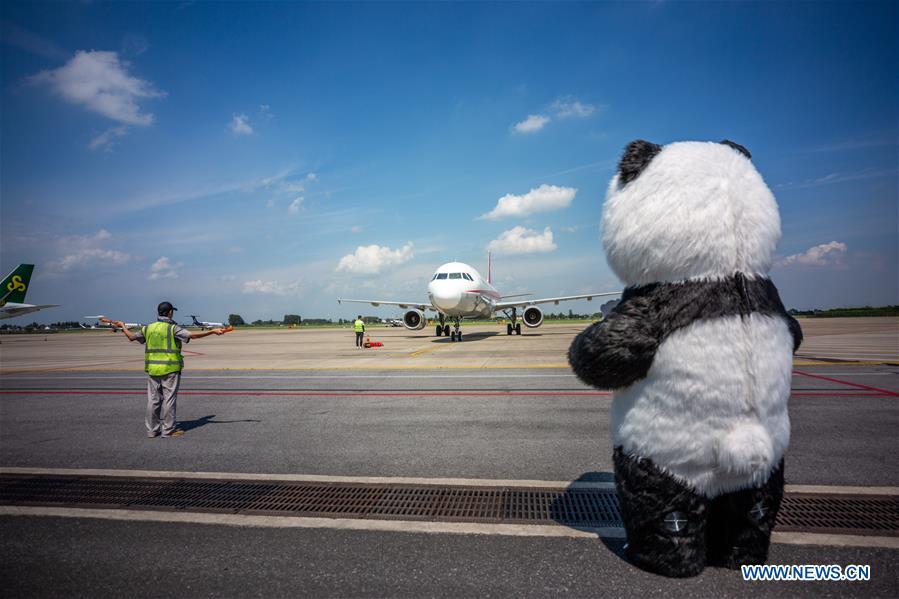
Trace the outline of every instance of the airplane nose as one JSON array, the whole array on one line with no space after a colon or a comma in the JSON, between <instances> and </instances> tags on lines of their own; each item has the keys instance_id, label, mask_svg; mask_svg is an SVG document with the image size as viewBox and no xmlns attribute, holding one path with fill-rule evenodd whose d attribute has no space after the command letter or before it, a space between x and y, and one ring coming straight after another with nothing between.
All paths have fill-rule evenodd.
<instances>
[{"instance_id":1,"label":"airplane nose","mask_svg":"<svg viewBox=\"0 0 899 599\"><path fill-rule=\"evenodd\" d=\"M439 285L434 285L431 290L431 300L434 305L442 311L446 311L454 309L460 304L462 295L460 291L449 286Z\"/></svg>"}]
</instances>

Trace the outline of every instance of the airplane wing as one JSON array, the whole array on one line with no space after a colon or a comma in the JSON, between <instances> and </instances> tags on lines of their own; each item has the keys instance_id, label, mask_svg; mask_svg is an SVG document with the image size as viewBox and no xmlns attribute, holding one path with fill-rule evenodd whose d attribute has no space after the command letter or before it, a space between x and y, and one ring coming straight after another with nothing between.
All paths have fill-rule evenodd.
<instances>
[{"instance_id":1,"label":"airplane wing","mask_svg":"<svg viewBox=\"0 0 899 599\"><path fill-rule=\"evenodd\" d=\"M15 307L5 306L1 318L10 318L38 311L43 309L55 307L59 307L59 305L31 305L27 306Z\"/></svg>"},{"instance_id":2,"label":"airplane wing","mask_svg":"<svg viewBox=\"0 0 899 599\"><path fill-rule=\"evenodd\" d=\"M614 296L621 295L622 292L608 292L547 298L528 300L523 300L503 302L501 301L496 303L495 308L501 310L512 308L525 308L531 305L550 303L558 304L563 301L582 300L582 299L591 300L595 297L610 296Z\"/></svg>"},{"instance_id":3,"label":"airplane wing","mask_svg":"<svg viewBox=\"0 0 899 599\"><path fill-rule=\"evenodd\" d=\"M429 303L415 302L398 302L392 301L370 300L344 299L338 298L338 303L363 303L370 304L376 308L380 305L397 306L404 309L411 307L421 310L435 310Z\"/></svg>"}]
</instances>

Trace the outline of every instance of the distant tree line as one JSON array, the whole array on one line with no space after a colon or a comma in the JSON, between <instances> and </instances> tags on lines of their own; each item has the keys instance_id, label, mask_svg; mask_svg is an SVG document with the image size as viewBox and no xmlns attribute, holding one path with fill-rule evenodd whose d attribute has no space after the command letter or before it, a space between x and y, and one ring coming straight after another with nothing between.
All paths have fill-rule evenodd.
<instances>
[{"instance_id":1,"label":"distant tree line","mask_svg":"<svg viewBox=\"0 0 899 599\"><path fill-rule=\"evenodd\" d=\"M899 316L899 305L892 305L888 306L875 307L867 306L856 308L839 308L824 310L815 309L802 311L794 309L788 311L792 316L815 317L869 317L892 316Z\"/></svg>"}]
</instances>

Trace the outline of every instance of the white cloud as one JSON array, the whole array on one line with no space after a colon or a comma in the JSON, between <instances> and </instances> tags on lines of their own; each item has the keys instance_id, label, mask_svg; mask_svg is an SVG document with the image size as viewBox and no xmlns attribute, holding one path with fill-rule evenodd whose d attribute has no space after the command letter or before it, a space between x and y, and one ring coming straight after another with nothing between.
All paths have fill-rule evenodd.
<instances>
[{"instance_id":1,"label":"white cloud","mask_svg":"<svg viewBox=\"0 0 899 599\"><path fill-rule=\"evenodd\" d=\"M265 281L261 280L256 280L246 281L243 286L242 293L247 294L257 294L276 295L281 296L296 293L299 289L300 281L287 284L282 284L277 281Z\"/></svg>"},{"instance_id":2,"label":"white cloud","mask_svg":"<svg viewBox=\"0 0 899 599\"><path fill-rule=\"evenodd\" d=\"M411 241L401 248L394 250L386 246L380 246L375 244L366 246L358 246L353 254L344 255L340 260L336 270L362 274L378 274L382 268L401 264L410 261L414 256L414 247Z\"/></svg>"},{"instance_id":3,"label":"white cloud","mask_svg":"<svg viewBox=\"0 0 899 599\"><path fill-rule=\"evenodd\" d=\"M361 233L363 231L363 227L356 225L351 228L351 232L355 234Z\"/></svg>"},{"instance_id":4,"label":"white cloud","mask_svg":"<svg viewBox=\"0 0 899 599\"><path fill-rule=\"evenodd\" d=\"M848 247L845 243L833 241L832 242L815 246L801 253L790 255L779 261L778 265L785 266L796 263L805 265L818 266L828 266L841 265L847 251Z\"/></svg>"},{"instance_id":5,"label":"white cloud","mask_svg":"<svg viewBox=\"0 0 899 599\"><path fill-rule=\"evenodd\" d=\"M236 135L252 135L253 130L249 123L249 118L244 114L234 114L231 121L228 126L231 131Z\"/></svg>"},{"instance_id":6,"label":"white cloud","mask_svg":"<svg viewBox=\"0 0 899 599\"><path fill-rule=\"evenodd\" d=\"M266 119L270 119L274 117L274 115L269 105L267 104L261 104L259 107L259 112L262 117Z\"/></svg>"},{"instance_id":7,"label":"white cloud","mask_svg":"<svg viewBox=\"0 0 899 599\"><path fill-rule=\"evenodd\" d=\"M129 62L120 60L116 51L79 51L63 66L55 69L42 71L28 79L32 83L48 85L53 91L72 103L82 105L92 111L124 124L146 126L151 124L154 118L151 113L142 113L138 104L139 99L165 96L164 92L157 90L151 82L129 75Z\"/></svg>"},{"instance_id":8,"label":"white cloud","mask_svg":"<svg viewBox=\"0 0 899 599\"><path fill-rule=\"evenodd\" d=\"M177 269L182 267L183 263L180 262L172 264L168 257L162 256L151 265L149 279L154 280L164 278L177 278L178 276Z\"/></svg>"},{"instance_id":9,"label":"white cloud","mask_svg":"<svg viewBox=\"0 0 899 599\"><path fill-rule=\"evenodd\" d=\"M491 211L479 217L479 219L496 220L510 216L515 217L526 216L534 213L558 210L569 206L577 193L577 188L563 187L544 184L523 195L507 194L499 199L495 208Z\"/></svg>"},{"instance_id":10,"label":"white cloud","mask_svg":"<svg viewBox=\"0 0 899 599\"><path fill-rule=\"evenodd\" d=\"M124 265L132 259L131 255L121 251L102 248L103 243L113 237L107 229L100 229L95 234L67 236L57 239L60 252L64 256L58 260L47 262L47 269L51 272L61 273L80 269L84 267L95 266Z\"/></svg>"},{"instance_id":11,"label":"white cloud","mask_svg":"<svg viewBox=\"0 0 899 599\"><path fill-rule=\"evenodd\" d=\"M318 178L317 174L313 172L311 172L307 174L306 179L309 181L316 181Z\"/></svg>"},{"instance_id":12,"label":"white cloud","mask_svg":"<svg viewBox=\"0 0 899 599\"><path fill-rule=\"evenodd\" d=\"M57 261L52 261L47 264L48 270L56 272L66 272L83 267L95 265L99 261L105 265L123 265L130 261L132 257L128 254L117 250L110 250L99 248L84 248L69 254Z\"/></svg>"},{"instance_id":13,"label":"white cloud","mask_svg":"<svg viewBox=\"0 0 899 599\"><path fill-rule=\"evenodd\" d=\"M299 211L304 199L303 197L298 197L294 199L288 207L288 212L291 214L295 214Z\"/></svg>"},{"instance_id":14,"label":"white cloud","mask_svg":"<svg viewBox=\"0 0 899 599\"><path fill-rule=\"evenodd\" d=\"M117 126L108 129L102 133L93 138L88 145L89 149L94 150L100 149L109 150L114 146L117 139L124 136L127 132L127 127L123 126Z\"/></svg>"},{"instance_id":15,"label":"white cloud","mask_svg":"<svg viewBox=\"0 0 899 599\"><path fill-rule=\"evenodd\" d=\"M520 122L516 123L513 127L514 132L524 134L536 132L540 130L550 121L549 117L542 115L529 115L526 119Z\"/></svg>"},{"instance_id":16,"label":"white cloud","mask_svg":"<svg viewBox=\"0 0 899 599\"><path fill-rule=\"evenodd\" d=\"M530 229L521 226L517 226L504 232L496 239L489 243L487 249L498 254L519 254L540 253L554 251L557 247L553 240L553 234L550 227L546 227L542 234Z\"/></svg>"},{"instance_id":17,"label":"white cloud","mask_svg":"<svg viewBox=\"0 0 899 599\"><path fill-rule=\"evenodd\" d=\"M589 104L585 104L568 96L557 99L551 106L557 116L561 118L577 117L581 118L589 116L596 111L596 106Z\"/></svg>"}]
</instances>

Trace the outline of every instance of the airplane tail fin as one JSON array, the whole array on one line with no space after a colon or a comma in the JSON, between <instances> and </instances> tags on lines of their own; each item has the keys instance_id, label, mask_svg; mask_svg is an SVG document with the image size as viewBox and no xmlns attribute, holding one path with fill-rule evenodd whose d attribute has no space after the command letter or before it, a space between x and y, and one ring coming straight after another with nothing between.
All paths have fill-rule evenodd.
<instances>
[{"instance_id":1,"label":"airplane tail fin","mask_svg":"<svg viewBox=\"0 0 899 599\"><path fill-rule=\"evenodd\" d=\"M0 285L0 305L10 302L19 303L24 303L27 290L34 267L32 264L21 264L5 277Z\"/></svg>"}]
</instances>

